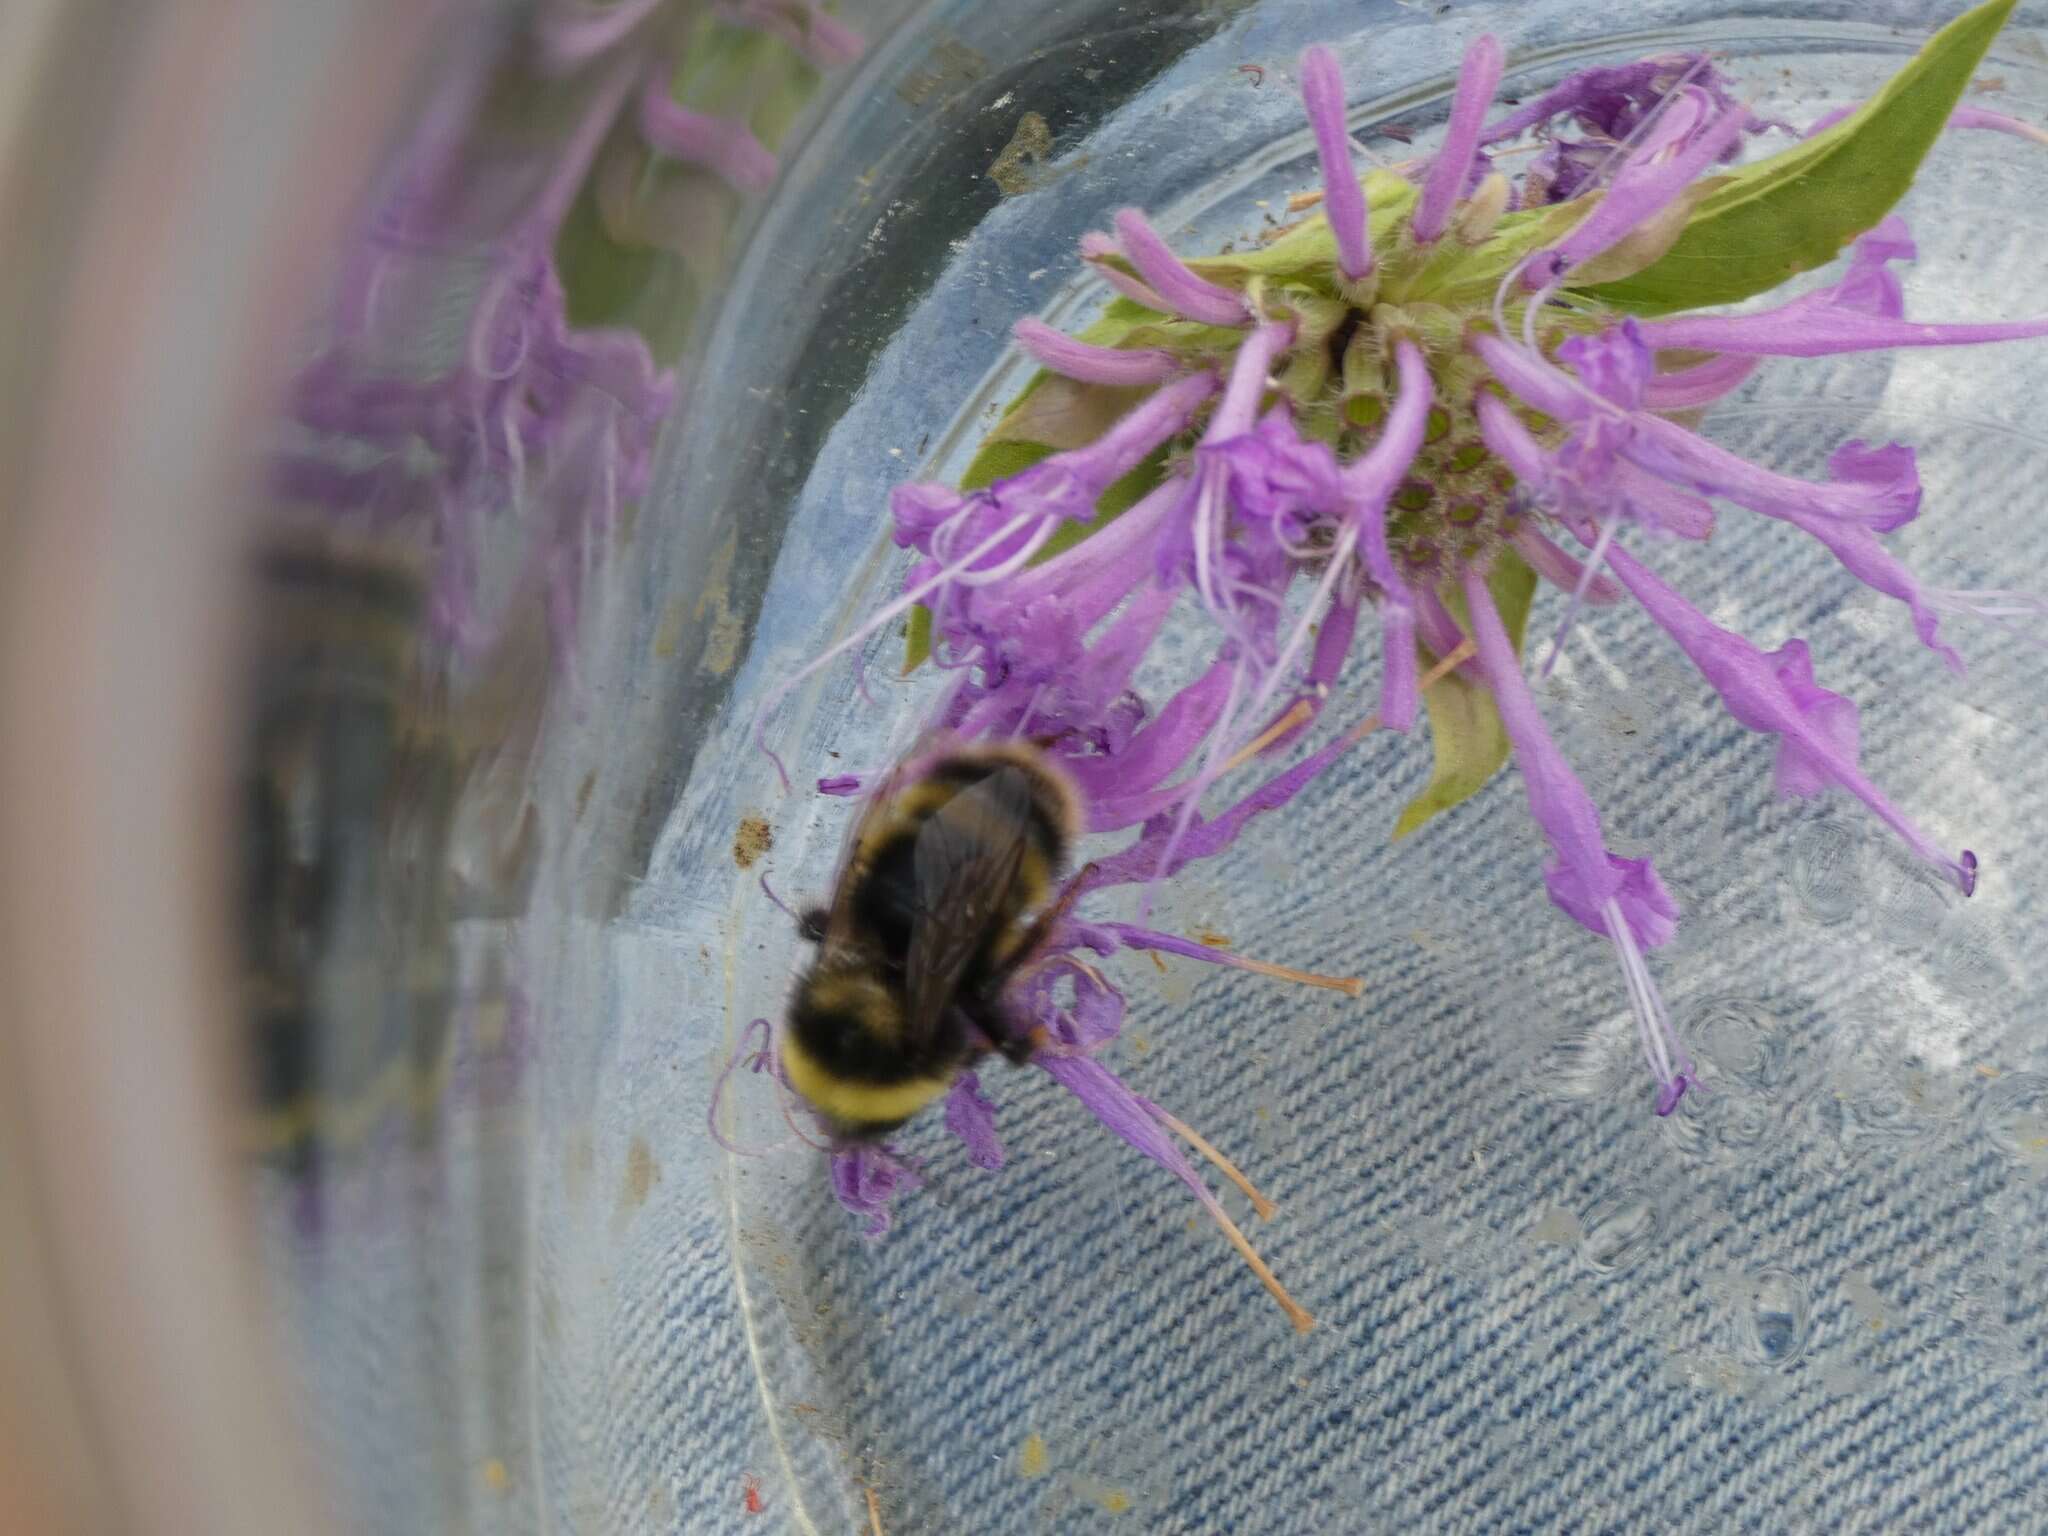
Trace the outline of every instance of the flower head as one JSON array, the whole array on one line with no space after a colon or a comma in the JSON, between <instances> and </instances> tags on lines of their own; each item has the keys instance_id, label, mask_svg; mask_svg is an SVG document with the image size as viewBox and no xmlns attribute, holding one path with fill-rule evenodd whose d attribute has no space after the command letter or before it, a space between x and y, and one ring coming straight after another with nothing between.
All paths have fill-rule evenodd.
<instances>
[{"instance_id":1,"label":"flower head","mask_svg":"<svg viewBox=\"0 0 2048 1536\"><path fill-rule=\"evenodd\" d=\"M1809 210L1827 238L1781 241L1772 206L1726 189L1776 188L1771 161L1735 166L1745 141L1772 132L1703 54L1579 72L1487 125L1505 60L1494 39L1468 48L1442 146L1408 178L1353 166L1335 56L1309 49L1300 74L1323 187L1259 258L1183 258L1133 209L1080 254L1121 297L1083 338L1025 321L1018 341L1081 399L1137 390L1100 436L972 492L910 485L893 499L898 539L920 552L904 594L868 627L918 602L932 613L933 656L952 676L933 724L969 739L1022 736L1050 744L1083 796L1090 832L1123 837L1071 881L1051 949L1008 999L1042 1045L1037 1062L1118 1137L1215 1204L1179 1147L1193 1135L1112 1075L1102 1059L1121 1029L1123 999L1098 964L1129 948L1167 949L1316 985L1347 985L1213 953L1168 934L1084 916L1076 904L1119 884L1150 887L1230 848L1254 819L1284 809L1377 725L1405 728L1454 673L1458 707L1490 710L1511 747L1530 812L1548 847L1542 885L1559 913L1608 942L1652 1078L1651 1109L1667 1116L1697 1080L1649 966L1682 917L1650 858L1618 855L1523 670L1528 593L1539 578L1569 594L1557 636L1598 608L1631 599L1662 628L1739 723L1777 738L1776 789L1789 797L1844 789L1967 895L1975 886L1976 855L1942 848L1859 767L1857 706L1820 683L1803 639L1765 648L1710 621L1638 554L1656 539L1711 540L1719 502L1811 537L1856 578L1903 604L1920 641L1960 668L1939 621L1957 613L2012 623L2038 638L2048 604L2002 587L1973 593L1923 587L1884 539L1924 510L1914 452L1903 444L1840 443L1817 480L1744 460L1680 417L1721 400L1768 358L2020 340L2048 334L2048 319L1951 325L1909 319L1895 267L1915 254L1905 223L1865 204ZM1378 712L1321 731L1355 649L1378 650ZM1140 692L1141 665L1175 613L1201 637L1174 685ZM1822 265L1848 246L1836 280L1754 314L1704 312ZM1902 110L1910 124L1940 123L1972 62L1951 49L1914 89L1949 95ZM994 1133L981 1084L962 1080L947 1117L980 1160ZM1296 742L1296 761L1222 794L1219 785ZM1903 90L1838 131L1868 131ZM1106 513L1112 484L1143 483Z\"/></svg>"}]
</instances>

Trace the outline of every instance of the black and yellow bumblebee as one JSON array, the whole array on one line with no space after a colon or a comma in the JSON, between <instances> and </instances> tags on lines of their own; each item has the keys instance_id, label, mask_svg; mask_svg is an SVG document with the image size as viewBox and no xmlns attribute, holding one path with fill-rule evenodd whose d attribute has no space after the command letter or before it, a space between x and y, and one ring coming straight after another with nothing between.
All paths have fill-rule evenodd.
<instances>
[{"instance_id":1,"label":"black and yellow bumblebee","mask_svg":"<svg viewBox=\"0 0 2048 1536\"><path fill-rule=\"evenodd\" d=\"M1037 1039L1005 1009L1004 990L1042 951L1073 893L1048 903L1082 827L1078 796L1066 776L1038 745L1021 741L942 747L915 759L882 786L856 825L829 909L815 909L800 919L803 934L820 952L798 983L780 1048L784 1077L844 1142L874 1141L892 1132L949 1089L965 1066L992 1049L1019 1063L1031 1057Z\"/></svg>"}]
</instances>

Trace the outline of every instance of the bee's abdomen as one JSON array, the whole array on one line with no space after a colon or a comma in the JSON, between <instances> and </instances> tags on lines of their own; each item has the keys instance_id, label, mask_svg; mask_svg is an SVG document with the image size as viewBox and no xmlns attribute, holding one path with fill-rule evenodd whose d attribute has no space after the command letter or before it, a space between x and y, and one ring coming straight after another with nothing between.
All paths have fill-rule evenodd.
<instances>
[{"instance_id":1,"label":"bee's abdomen","mask_svg":"<svg viewBox=\"0 0 2048 1536\"><path fill-rule=\"evenodd\" d=\"M850 1134L882 1134L906 1120L950 1088L957 1062L914 1057L901 1045L902 1005L899 997L870 972L819 970L806 977L792 1007L782 1051L783 1068L796 1091Z\"/></svg>"}]
</instances>

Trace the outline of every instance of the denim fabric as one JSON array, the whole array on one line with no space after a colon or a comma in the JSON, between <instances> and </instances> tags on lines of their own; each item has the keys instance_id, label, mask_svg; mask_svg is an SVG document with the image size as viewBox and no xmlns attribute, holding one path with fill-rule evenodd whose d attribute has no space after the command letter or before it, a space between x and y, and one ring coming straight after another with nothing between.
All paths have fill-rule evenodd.
<instances>
[{"instance_id":1,"label":"denim fabric","mask_svg":"<svg viewBox=\"0 0 2048 1536\"><path fill-rule=\"evenodd\" d=\"M1637 550L1714 617L1768 645L1805 635L1821 682L1861 702L1865 768L1943 846L1978 850L1985 877L1968 904L1934 881L1857 802L1778 803L1769 744L1734 726L1647 618L1624 607L1587 614L1538 697L1624 853L1652 855L1685 909L1679 938L1650 960L1710 1089L1656 1120L1610 951L1551 907L1515 772L1397 846L1387 832L1429 770L1428 740L1380 737L1161 900L1157 927L1220 932L1244 955L1363 978L1361 1001L1184 960L1110 962L1132 1008L1113 1068L1230 1154L1281 1208L1261 1224L1232 1190L1223 1199L1318 1326L1299 1337L1175 1182L1109 1136L1042 1073L987 1071L1009 1163L981 1173L931 1114L901 1138L928 1178L875 1243L831 1200L822 1157L789 1141L763 1077L734 1077L735 1136L766 1155L729 1158L704 1132L711 1085L744 1021L779 1009L800 951L790 924L730 853L741 814L773 820L772 880L789 901L824 891L851 807L803 793L815 776L886 763L930 684L893 685L871 709L838 671L794 697L773 732L799 787L785 798L747 739L757 701L887 591L896 557L875 547L875 513L921 435L944 427L1000 328L1028 291L961 281L913 319L818 462L713 751L703 751L628 918L600 924L563 895L579 844L562 842L516 945L537 1018L537 1055L514 1091L460 1107L425 1177L314 1238L276 1222L292 1339L343 1499L366 1531L867 1532L870 1489L886 1536L1130 1530L1149 1536L1393 1532L2038 1532L2048 1526L2048 962L2042 958L2048 765L2038 650L1978 623L1946 626L1975 664L1960 681L1914 641L1906 617L1789 529L1728 509L1710 547ZM1711 425L1717 439L1780 470L1813 474L1843 437L1898 437L1921 448L1927 512L1893 546L1936 585L2038 587L2048 546L2048 352L2024 344L1971 354L1770 365ZM2031 145L1945 143L1908 208L1923 249L1907 289L1912 314L1957 319L2040 310L2048 205ZM604 754L600 716L555 765L564 824L582 764ZM1376 673L1362 660L1347 683L1348 709L1367 712ZM1112 194L1077 177L1047 194L1080 204ZM1532 651L1559 616L1554 596L1538 607ZM2000 60L2020 111L2024 65Z\"/></svg>"}]
</instances>

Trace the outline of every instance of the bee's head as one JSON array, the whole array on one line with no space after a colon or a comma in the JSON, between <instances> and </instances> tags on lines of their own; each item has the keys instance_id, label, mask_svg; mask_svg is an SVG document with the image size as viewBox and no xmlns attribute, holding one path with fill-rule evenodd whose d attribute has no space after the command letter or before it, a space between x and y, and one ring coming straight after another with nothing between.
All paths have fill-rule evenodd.
<instances>
[{"instance_id":1,"label":"bee's head","mask_svg":"<svg viewBox=\"0 0 2048 1536\"><path fill-rule=\"evenodd\" d=\"M821 944L825 936L829 920L829 911L821 906L811 906L797 915L797 929L800 939L810 944Z\"/></svg>"}]
</instances>

